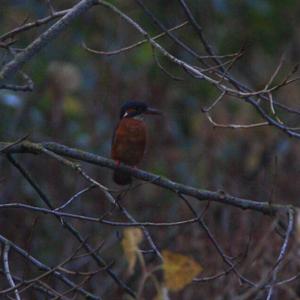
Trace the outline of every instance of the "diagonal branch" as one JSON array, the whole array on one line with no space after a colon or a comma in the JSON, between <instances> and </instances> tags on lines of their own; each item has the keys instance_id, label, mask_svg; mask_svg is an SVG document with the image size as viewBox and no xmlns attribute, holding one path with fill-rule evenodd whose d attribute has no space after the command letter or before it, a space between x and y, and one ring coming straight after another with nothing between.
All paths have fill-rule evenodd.
<instances>
[{"instance_id":1,"label":"diagonal branch","mask_svg":"<svg viewBox=\"0 0 300 300\"><path fill-rule=\"evenodd\" d=\"M171 61L179 66L189 73L191 76L201 80L205 80L214 86L221 91L225 92L230 95L237 97L241 99L253 106L259 115L264 119L271 125L279 129L290 136L300 139L300 134L290 129L273 118L261 107L256 99L258 97L265 99L264 96L268 93L274 91L278 86L274 87L269 90L263 90L254 92L250 92L249 89L242 87L240 84L236 83L234 79L229 78L228 81L232 84L234 88L229 87L227 84L221 83L216 79L204 73L204 71L197 67L193 66L181 59L173 55L162 46L159 43L155 42L143 28L143 27L136 22L126 14L121 11L115 6L107 2L102 0L98 0L98 3L110 9L122 18L129 24L142 34L148 39L149 43ZM216 75L226 78L229 76L224 77L224 73ZM143 3L139 0L136 0L141 4ZM174 36L171 36L175 42ZM170 37L171 33L168 34ZM269 101L268 96L267 99Z\"/></svg>"},{"instance_id":2,"label":"diagonal branch","mask_svg":"<svg viewBox=\"0 0 300 300\"><path fill-rule=\"evenodd\" d=\"M25 141L10 148L3 153L23 153L42 154L42 149L45 148L57 154L96 165L115 170L115 169L119 169L137 178L151 183L171 191L190 196L198 200L203 201L207 200L223 204L234 206L243 209L249 209L270 215L276 214L279 211L286 211L290 207L289 205L271 204L267 201L261 202L243 198L236 197L228 194L223 191L212 191L196 188L175 182L167 178L161 177L161 176L128 166L124 164L118 164L112 160L98 155L62 145L57 143L49 142L37 144ZM9 145L9 143L0 143L0 150Z\"/></svg>"},{"instance_id":3,"label":"diagonal branch","mask_svg":"<svg viewBox=\"0 0 300 300\"><path fill-rule=\"evenodd\" d=\"M4 245L3 256L3 266L4 272L10 285L14 290L16 300L21 300L18 289L15 288L15 286L16 286L10 271L9 264L8 254L10 249L10 247L9 243L5 243Z\"/></svg>"},{"instance_id":4,"label":"diagonal branch","mask_svg":"<svg viewBox=\"0 0 300 300\"><path fill-rule=\"evenodd\" d=\"M35 27L37 27L48 23L55 19L56 19L65 15L69 10L63 10L53 13L54 14L48 16L41 19L39 19L33 22L29 22L10 31L0 36L0 41L4 41L15 37L15 35L19 34L19 33L27 31Z\"/></svg>"},{"instance_id":5,"label":"diagonal branch","mask_svg":"<svg viewBox=\"0 0 300 300\"><path fill-rule=\"evenodd\" d=\"M41 147L41 151L45 154L57 160L67 166L70 167L76 171L87 180L101 189L105 195L108 200L113 204L118 206L121 211L126 217L128 219L133 222L137 222L135 220L127 210L123 207L121 205L114 197L107 187L104 186L100 183L92 178L87 174L83 171L80 165L72 163L72 162L49 150L44 147ZM150 235L148 231L145 227L142 226L142 231L143 229L144 234L150 245L156 254L160 259L163 259L162 256L157 248Z\"/></svg>"},{"instance_id":6,"label":"diagonal branch","mask_svg":"<svg viewBox=\"0 0 300 300\"><path fill-rule=\"evenodd\" d=\"M12 76L18 71L20 70L22 66L34 56L42 49L51 41L55 38L75 19L85 12L90 8L97 3L95 0L82 0L72 8L59 20L30 44L24 51L16 55L14 59L4 65L0 72L0 84L3 79L7 79Z\"/></svg>"},{"instance_id":7,"label":"diagonal branch","mask_svg":"<svg viewBox=\"0 0 300 300\"><path fill-rule=\"evenodd\" d=\"M272 273L272 280L268 293L266 300L271 300L274 289L274 283L276 280L278 272L282 262L286 255L289 240L292 234L294 223L294 212L291 208L288 212L288 225L285 236L284 241L280 250L280 252L275 265L274 269Z\"/></svg>"},{"instance_id":8,"label":"diagonal branch","mask_svg":"<svg viewBox=\"0 0 300 300\"><path fill-rule=\"evenodd\" d=\"M83 41L83 44L82 45L84 49L91 53L107 56L117 55L121 53L126 52L142 45L148 42L148 39L144 39L140 41L139 41L128 46L124 47L120 49L109 51L100 51L89 48ZM168 30L169 32L180 29L189 23L186 21L174 27L173 27ZM167 34L164 32L161 33L153 37L153 40L156 40L160 38L165 36Z\"/></svg>"},{"instance_id":9,"label":"diagonal branch","mask_svg":"<svg viewBox=\"0 0 300 300\"><path fill-rule=\"evenodd\" d=\"M0 204L0 210L5 209L22 209L41 213L46 214L80 220L83 221L99 223L106 225L112 226L123 227L169 227L185 225L191 224L195 223L199 221L199 217L197 216L193 218L185 220L172 222L140 222L133 220L130 222L121 222L103 219L102 217L94 217L77 214L61 212L44 208L29 205L21 203L7 203L5 204Z\"/></svg>"},{"instance_id":10,"label":"diagonal branch","mask_svg":"<svg viewBox=\"0 0 300 300\"><path fill-rule=\"evenodd\" d=\"M10 248L13 249L22 256L29 261L39 269L42 270L46 271L50 271L52 269L32 256L27 252L6 238L4 236L0 235L0 242L4 245L9 245ZM77 285L57 271L54 271L53 274L55 277L59 279L67 285L71 287L76 287L76 288L81 294L90 299L101 299L97 296L95 296L84 289L79 287L77 289Z\"/></svg>"},{"instance_id":11,"label":"diagonal branch","mask_svg":"<svg viewBox=\"0 0 300 300\"><path fill-rule=\"evenodd\" d=\"M98 265L100 267L104 267L107 274L125 291L133 297L135 297L134 293L113 271L101 256L94 252L93 252L92 248L85 240L81 235L79 231L71 224L62 218L58 216L56 217L72 235L81 243L82 243L84 248L91 256ZM15 160L12 156L8 155L9 160L19 171L46 205L53 210L55 209L52 204L49 198L43 191L28 172L17 162Z\"/></svg>"}]
</instances>

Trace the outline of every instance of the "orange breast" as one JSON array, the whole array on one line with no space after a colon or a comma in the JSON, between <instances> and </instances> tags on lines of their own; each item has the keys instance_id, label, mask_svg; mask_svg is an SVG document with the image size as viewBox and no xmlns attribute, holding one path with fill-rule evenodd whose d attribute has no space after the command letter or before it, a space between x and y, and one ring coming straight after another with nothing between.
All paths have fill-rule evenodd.
<instances>
[{"instance_id":1,"label":"orange breast","mask_svg":"<svg viewBox=\"0 0 300 300\"><path fill-rule=\"evenodd\" d=\"M112 147L111 156L114 160L118 160L126 164L134 166L140 163L144 155L145 148L146 144L146 130L145 123L141 120L134 119L130 118L121 119L115 131L112 143Z\"/></svg>"}]
</instances>

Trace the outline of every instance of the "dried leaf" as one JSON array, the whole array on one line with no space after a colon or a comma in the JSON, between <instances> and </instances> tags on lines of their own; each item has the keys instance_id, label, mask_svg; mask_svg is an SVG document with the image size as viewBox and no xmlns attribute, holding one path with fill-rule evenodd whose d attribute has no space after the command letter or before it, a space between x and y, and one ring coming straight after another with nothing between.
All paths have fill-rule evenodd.
<instances>
[{"instance_id":1,"label":"dried leaf","mask_svg":"<svg viewBox=\"0 0 300 300\"><path fill-rule=\"evenodd\" d=\"M137 258L138 245L140 244L143 239L143 234L141 229L139 228L126 228L124 231L124 236L122 240L122 245L124 252L125 255L128 262L128 274L130 275L133 273Z\"/></svg>"},{"instance_id":2,"label":"dried leaf","mask_svg":"<svg viewBox=\"0 0 300 300\"><path fill-rule=\"evenodd\" d=\"M200 264L199 264L192 258L176 253L171 252L167 250L162 251L164 262L163 266L165 283L167 288L171 291L178 291L184 288L188 284L189 284L196 275L200 273L203 269Z\"/></svg>"}]
</instances>

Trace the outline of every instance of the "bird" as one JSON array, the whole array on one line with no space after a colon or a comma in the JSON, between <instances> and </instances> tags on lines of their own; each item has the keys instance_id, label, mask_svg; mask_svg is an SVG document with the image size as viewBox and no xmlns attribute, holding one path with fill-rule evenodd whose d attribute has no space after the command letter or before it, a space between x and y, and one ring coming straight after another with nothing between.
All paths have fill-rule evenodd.
<instances>
[{"instance_id":1,"label":"bird","mask_svg":"<svg viewBox=\"0 0 300 300\"><path fill-rule=\"evenodd\" d=\"M118 163L123 163L135 167L140 163L143 158L147 141L147 132L146 125L144 121L144 115L162 115L161 111L150 107L146 103L138 101L126 101L121 107L119 121L114 131L111 150L111 158ZM132 182L132 178L130 174L118 170L114 170L113 181L119 185L127 185Z\"/></svg>"}]
</instances>

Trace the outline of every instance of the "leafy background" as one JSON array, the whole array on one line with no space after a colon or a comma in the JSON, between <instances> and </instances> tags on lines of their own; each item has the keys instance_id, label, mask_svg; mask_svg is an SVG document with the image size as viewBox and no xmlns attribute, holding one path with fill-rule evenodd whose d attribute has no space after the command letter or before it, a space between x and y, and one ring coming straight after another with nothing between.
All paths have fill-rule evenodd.
<instances>
[{"instance_id":1,"label":"leafy background","mask_svg":"<svg viewBox=\"0 0 300 300\"><path fill-rule=\"evenodd\" d=\"M36 141L53 141L109 157L111 139L121 104L128 99L145 101L164 112L164 118L148 118L149 140L146 155L140 167L146 170L192 186L227 192L237 196L263 201L297 204L299 195L300 164L298 143L272 128L237 130L213 128L200 110L216 98L216 92L209 84L191 79L181 70L158 54L159 60L168 71L185 80L175 81L162 72L154 62L151 47L145 44L129 52L110 57L91 54L82 47L82 43L99 50L114 50L143 39L135 30L103 7L96 7L79 19L37 56L24 67L35 83L35 90L30 93L0 91L0 136L3 141L14 140L25 134L30 134L30 139ZM245 54L233 68L232 73L240 80L254 89L263 88L278 64L281 56L285 53L284 72L299 62L300 44L300 1L228 1L212 0L208 1L189 1L195 16L201 24L208 39L220 55L235 52L245 46ZM229 255L235 256L245 251L251 235L251 243L242 269L252 280L258 280L274 262L281 240L274 232L274 219L255 213L211 203L205 218L210 228ZM76 247L76 243L51 217L43 216L37 217L21 211L0 211L0 224L3 234L29 249L32 254L53 265L59 260L58 254L66 254ZM222 261L214 251L204 232L196 225L170 229L150 230L159 247L192 255L204 268L204 277L223 270ZM173 194L149 185L143 185L122 200L139 221L170 221L192 217L180 201ZM75 174L48 158L23 155L18 157L30 170L58 207L87 184ZM101 253L109 260L115 260L115 269L125 278L125 262L120 244L122 230L72 221L95 244L105 240ZM48 14L45 1L2 1L0 13L1 34L11 30L26 20L34 20ZM0 159L0 176L5 179L0 184L0 201L41 204L37 196L5 159ZM244 291L232 274L207 284L194 284L180 292L171 295L173 299L222 299ZM212 115L221 123L249 124L259 120L254 110L246 104L233 99L226 99ZM177 1L144 1L154 14L169 28L186 20ZM74 204L70 211L93 215L102 215L110 206L99 191L91 191ZM133 1L112 1L154 35L161 32ZM299 84L295 83L278 91L275 96L281 102L299 109ZM89 282L93 289L107 297L117 297L120 292L103 273L98 279ZM190 27L186 26L175 34L198 52L203 54L203 49L197 36ZM85 169L102 183L114 187L109 170L84 165ZM23 48L45 30L44 26L18 36L16 47ZM191 57L166 37L159 41L173 53L190 61ZM292 249L294 263L286 265L285 275L299 271L298 252ZM292 290L280 289L276 297L297 297L299 293L295 283ZM29 266L18 263L15 272L23 276L36 272ZM57 10L70 8L76 1L51 1ZM138 281L138 269L136 275L127 279L134 288ZM1 48L1 64L5 63L10 56ZM291 124L297 126L297 115L289 116ZM149 285L145 299L153 297L153 290ZM200 209L205 204L195 203ZM123 219L115 212L114 218ZM92 267L87 263L82 268ZM298 244L296 235L294 248Z\"/></svg>"}]
</instances>

